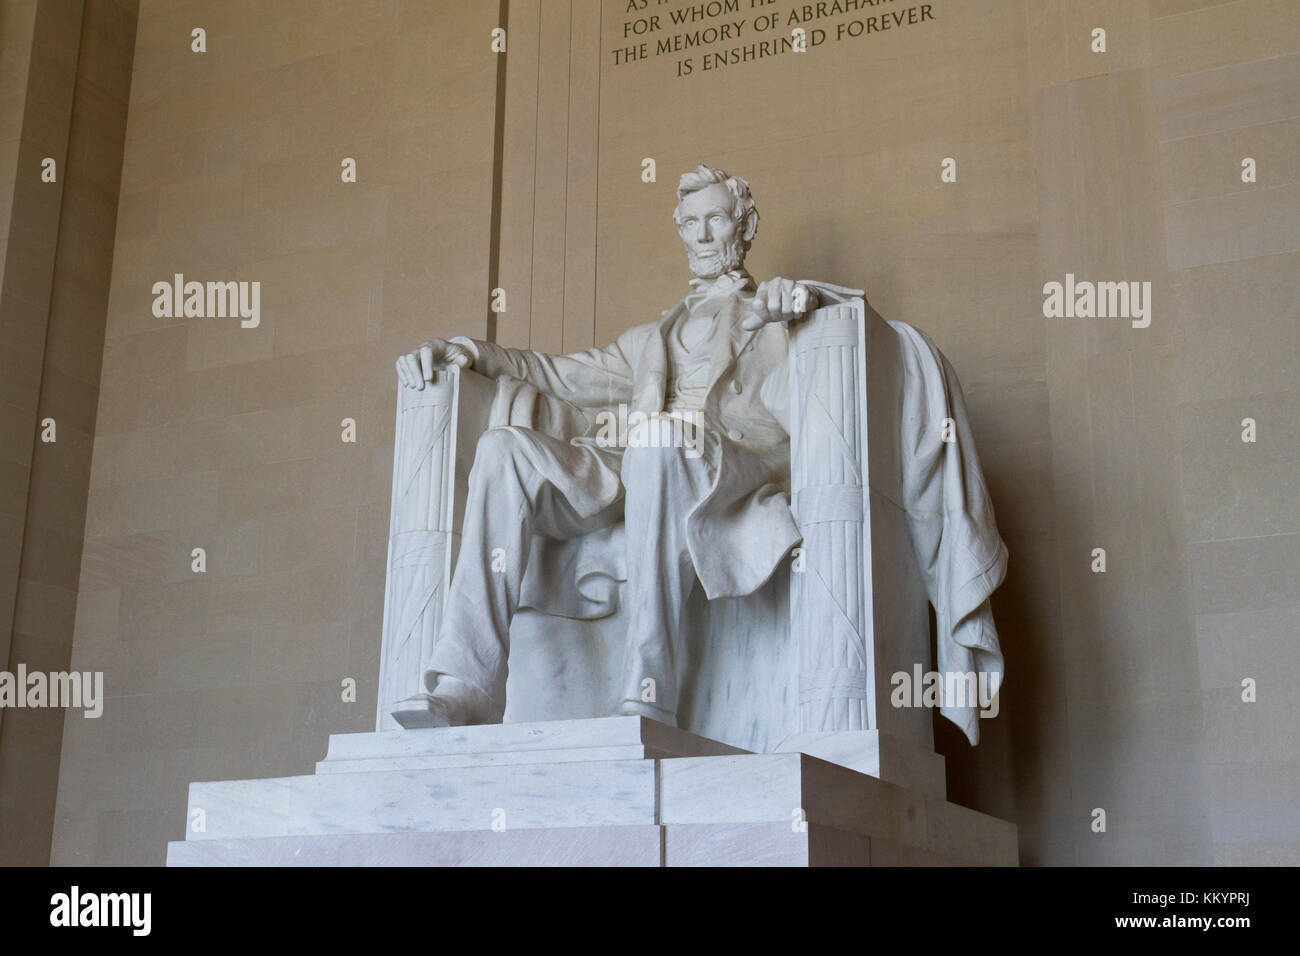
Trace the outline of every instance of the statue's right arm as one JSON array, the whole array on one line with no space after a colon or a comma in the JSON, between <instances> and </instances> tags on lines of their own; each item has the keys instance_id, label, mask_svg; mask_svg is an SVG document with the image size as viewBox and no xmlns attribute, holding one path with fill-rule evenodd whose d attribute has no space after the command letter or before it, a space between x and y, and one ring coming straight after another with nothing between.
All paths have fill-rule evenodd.
<instances>
[{"instance_id":1,"label":"statue's right arm","mask_svg":"<svg viewBox=\"0 0 1300 956\"><path fill-rule=\"evenodd\" d=\"M434 340L398 360L398 374L403 385L418 388L433 380L434 370L439 365L456 364L463 368L470 367L486 377L513 377L533 384L542 391L577 405L603 407L631 401L634 371L633 355L637 329L627 331L609 346L560 355L504 347L497 344L459 336L448 341Z\"/></svg>"}]
</instances>

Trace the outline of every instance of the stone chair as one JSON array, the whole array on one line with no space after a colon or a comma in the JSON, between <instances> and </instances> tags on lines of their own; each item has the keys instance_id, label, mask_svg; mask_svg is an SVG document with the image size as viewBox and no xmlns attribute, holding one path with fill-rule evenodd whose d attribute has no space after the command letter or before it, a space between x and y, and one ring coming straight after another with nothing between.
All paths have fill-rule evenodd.
<instances>
[{"instance_id":1,"label":"stone chair","mask_svg":"<svg viewBox=\"0 0 1300 956\"><path fill-rule=\"evenodd\" d=\"M799 751L941 798L945 795L944 759L933 752L931 709L890 706L891 676L931 660L929 603L903 508L900 433L904 373L900 333L877 314L856 289L790 326L790 501L805 540L762 590L744 598L707 601L697 587L687 610L687 645L679 714L681 729L752 752ZM456 556L466 483L478 439L490 427L520 422L510 380L491 381L476 373L448 368L423 390L399 389L395 438L392 502L376 730L399 730L389 711L394 703L424 690L424 674ZM615 713L624 616L622 609L596 621L561 618L522 608L512 624L505 723L605 716Z\"/></svg>"}]
</instances>

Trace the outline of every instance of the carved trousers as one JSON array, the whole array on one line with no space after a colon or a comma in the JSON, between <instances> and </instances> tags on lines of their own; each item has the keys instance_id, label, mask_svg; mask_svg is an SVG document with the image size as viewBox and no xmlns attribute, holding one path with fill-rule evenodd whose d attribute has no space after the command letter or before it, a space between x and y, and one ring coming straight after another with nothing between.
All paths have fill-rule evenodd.
<instances>
[{"instance_id":1,"label":"carved trousers","mask_svg":"<svg viewBox=\"0 0 1300 956\"><path fill-rule=\"evenodd\" d=\"M621 596L628 617L622 669L622 712L642 714L675 725L685 604L697 579L686 542L686 516L709 489L708 461L672 445L669 422L652 420L636 427L661 430L659 435L631 432L626 448L575 445L531 429L512 426L488 430L479 441L468 484L460 551L444 606L439 635L427 667L426 682L432 690L440 673L459 679L477 692L471 715L475 723L499 722L504 714L510 622L518 607L533 533L565 540L625 520L627 580Z\"/></svg>"}]
</instances>

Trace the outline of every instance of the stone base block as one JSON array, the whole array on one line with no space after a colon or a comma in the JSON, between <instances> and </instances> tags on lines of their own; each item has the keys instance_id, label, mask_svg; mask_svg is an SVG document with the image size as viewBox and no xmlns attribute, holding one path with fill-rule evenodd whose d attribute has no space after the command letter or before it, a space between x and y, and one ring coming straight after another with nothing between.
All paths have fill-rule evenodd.
<instances>
[{"instance_id":1,"label":"stone base block","mask_svg":"<svg viewBox=\"0 0 1300 956\"><path fill-rule=\"evenodd\" d=\"M654 826L625 826L493 831L489 830L271 837L248 839L183 841L168 844L167 866L438 866L661 866L663 861L662 828Z\"/></svg>"},{"instance_id":2,"label":"stone base block","mask_svg":"<svg viewBox=\"0 0 1300 956\"><path fill-rule=\"evenodd\" d=\"M317 774L359 771L440 769L449 767L572 762L742 754L746 751L639 716L615 716L598 718L331 735L326 757L316 765Z\"/></svg>"},{"instance_id":3,"label":"stone base block","mask_svg":"<svg viewBox=\"0 0 1300 956\"><path fill-rule=\"evenodd\" d=\"M583 720L334 736L314 776L191 784L188 819L204 825L169 847L168 865L866 865L1015 864L1018 856L1014 825L953 804L924 789L902 786L802 753L751 754L638 717Z\"/></svg>"},{"instance_id":4,"label":"stone base block","mask_svg":"<svg viewBox=\"0 0 1300 956\"><path fill-rule=\"evenodd\" d=\"M940 798L946 797L946 762L942 756L929 749L878 731L805 732L793 735L781 741L775 749L779 752L799 752Z\"/></svg>"}]
</instances>

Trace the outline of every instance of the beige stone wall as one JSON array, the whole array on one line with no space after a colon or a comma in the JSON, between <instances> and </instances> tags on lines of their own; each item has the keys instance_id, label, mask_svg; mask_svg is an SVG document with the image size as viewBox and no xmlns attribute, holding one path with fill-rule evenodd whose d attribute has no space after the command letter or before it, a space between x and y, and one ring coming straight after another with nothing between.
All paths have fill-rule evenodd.
<instances>
[{"instance_id":1,"label":"beige stone wall","mask_svg":"<svg viewBox=\"0 0 1300 956\"><path fill-rule=\"evenodd\" d=\"M182 838L189 781L309 772L329 732L373 726L390 481L396 355L435 334L485 333L497 63L487 41L497 10L482 2L214 2L141 4L76 626L76 667L104 670L108 700L98 721L67 718L53 859L57 863L162 863L166 840ZM154 318L152 285L177 273L194 280L260 281L261 323L244 329L238 319ZM358 703L343 703L340 683L349 676L359 683ZM357 183L341 182L343 158L357 160ZM191 30L207 32L207 53L191 52ZM192 571L192 549L206 549L206 573ZM344 418L356 420L356 443L341 441Z\"/></svg>"},{"instance_id":2,"label":"beige stone wall","mask_svg":"<svg viewBox=\"0 0 1300 956\"><path fill-rule=\"evenodd\" d=\"M0 157L0 233L5 251L0 307L0 670L64 672L70 663L112 253L136 13L135 0L50 0L40 3L6 2L0 10L4 70L0 71ZM53 709L17 709L0 712L0 864L47 864L54 824L64 712ZM42 178L46 158L55 160L53 182Z\"/></svg>"},{"instance_id":3,"label":"beige stone wall","mask_svg":"<svg viewBox=\"0 0 1300 956\"><path fill-rule=\"evenodd\" d=\"M831 36L814 50L702 71L703 49L615 64L628 14L625 0L509 0L509 54L501 77L486 38L500 14L495 3L142 3L75 634L77 666L105 669L110 696L104 719L65 725L55 862L161 862L165 841L181 837L188 781L308 772L331 731L366 730L372 720L390 474L393 356L431 334L484 334L491 277L508 292L508 310L494 321L498 340L552 351L582 348L655 316L683 293L687 276L670 218L677 174L703 160L749 177L763 214L751 270L863 285L876 309L931 333L962 377L1012 569L994 604L1010 669L1002 709L974 753L939 724L953 798L1019 823L1024 863L1297 862L1295 710L1287 707L1296 603L1297 302L1295 296L1299 7L1279 0L932 0L924 21L835 41L836 23L921 6L904 0L807 24ZM261 328L216 319L154 319L149 286L173 275L262 281ZM1121 320L1043 318L1042 284L1065 277L1152 282L1155 315L1145 330ZM794 0L765 4L788 36ZM339 183L341 157L357 157L360 182ZM352 675L360 685L357 704L340 702L339 681ZM1260 679L1259 703L1240 702L1241 677ZM188 52L192 27L207 27L209 53ZM1258 160L1259 183L1240 182L1241 157ZM359 442L339 441L340 418L357 419ZM1243 417L1259 421L1259 442L1240 442ZM191 548L207 548L208 572L190 571ZM1088 49L1096 26L1107 29L1108 53ZM957 183L939 181L943 158L957 160ZM1106 548L1107 573L1091 573L1092 549ZM1093 808L1107 810L1107 833L1090 831ZM657 182L641 181L643 159L656 160ZM676 75L681 55L696 57L692 76ZM744 0L730 21L756 16Z\"/></svg>"},{"instance_id":4,"label":"beige stone wall","mask_svg":"<svg viewBox=\"0 0 1300 956\"><path fill-rule=\"evenodd\" d=\"M1266 0L1220 5L1182 2L1152 4L1152 74L1159 178L1171 296L1183 330L1173 375L1165 380L1176 409L1175 428L1164 441L1180 460L1186 536L1203 713L1206 798L1214 862L1235 865L1300 862L1300 735L1292 693L1300 672L1296 646L1300 608L1300 321L1300 121L1300 9L1295 4ZM1247 677L1259 682L1258 704L1243 705L1241 683ZM1240 165L1246 156L1256 161L1258 182L1243 184ZM1257 443L1241 442L1245 418L1257 422Z\"/></svg>"},{"instance_id":5,"label":"beige stone wall","mask_svg":"<svg viewBox=\"0 0 1300 956\"><path fill-rule=\"evenodd\" d=\"M34 1L0 7L0 35L3 39L0 108L0 237L0 359L0 479L3 489L0 534L0 670L21 662L24 649L16 618L22 584L24 540L33 519L28 495L33 483L50 289L57 250L62 187L40 181L41 160L50 155L62 166L67 154L78 39L78 16L59 16L63 11L47 8L41 16ZM48 854L52 806L40 783L50 780L57 786L58 734L62 716L56 712L0 711L0 863L30 862ZM31 794L20 779L30 773L39 781ZM75 444L77 437L69 433L65 449ZM75 580L68 592L75 606Z\"/></svg>"},{"instance_id":6,"label":"beige stone wall","mask_svg":"<svg viewBox=\"0 0 1300 956\"><path fill-rule=\"evenodd\" d=\"M1293 678L1298 559L1294 500L1297 492L1296 389L1300 382L1300 305L1293 280L1298 229L1295 104L1300 92L1300 7L1271 1L1154 0L1114 9L1114 20L1089 4L1046 4L1030 21L1034 50L1042 263L1048 275L1150 278L1158 311L1151 327L1140 332L1105 323L1050 321L1048 361L1066 691L1060 770L1068 773L1073 821L1095 806L1120 809L1104 839L1075 826L1073 859L1080 862L1295 863L1300 856L1295 784L1300 757L1287 683ZM1103 20L1121 26L1110 30L1112 63L1076 54L1078 32ZM1088 550L1106 546L1111 570L1103 577L1078 574ZM1242 158L1253 157L1260 171L1256 184L1242 182ZM1243 418L1261 422L1258 443L1242 442ZM1260 681L1258 703L1243 703L1241 681Z\"/></svg>"}]
</instances>

